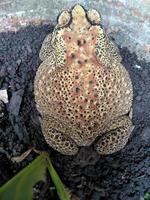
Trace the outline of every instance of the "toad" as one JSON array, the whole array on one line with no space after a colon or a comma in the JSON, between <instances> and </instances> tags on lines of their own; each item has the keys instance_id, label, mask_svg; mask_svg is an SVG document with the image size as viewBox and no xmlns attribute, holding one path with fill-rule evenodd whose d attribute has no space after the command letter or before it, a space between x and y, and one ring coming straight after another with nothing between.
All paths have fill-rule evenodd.
<instances>
[{"instance_id":1,"label":"toad","mask_svg":"<svg viewBox=\"0 0 150 200\"><path fill-rule=\"evenodd\" d=\"M80 146L90 146L96 139L95 146L96 151L100 154L111 154L123 148L127 142L130 135L133 129L132 121L129 115L132 106L133 92L132 83L129 75L127 71L121 63L121 58L118 49L115 45L108 37L104 29L101 24L101 16L95 9L85 10L81 5L77 4L69 11L64 11L59 15L57 24L52 33L46 37L42 45L39 56L42 62L37 71L35 79L35 98L38 109L42 116L41 125L43 134L48 144L56 150L65 155L73 155L77 153Z\"/></svg>"}]
</instances>

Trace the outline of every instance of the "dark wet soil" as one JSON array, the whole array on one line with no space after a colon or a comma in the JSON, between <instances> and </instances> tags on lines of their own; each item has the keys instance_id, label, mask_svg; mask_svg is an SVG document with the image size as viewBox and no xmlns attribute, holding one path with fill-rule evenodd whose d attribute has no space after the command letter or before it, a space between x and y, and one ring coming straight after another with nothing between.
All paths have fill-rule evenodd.
<instances>
[{"instance_id":1,"label":"dark wet soil","mask_svg":"<svg viewBox=\"0 0 150 200\"><path fill-rule=\"evenodd\" d=\"M40 130L40 126L38 120L38 114L35 108L33 89L33 83L36 71L40 63L38 55L42 42L47 34L52 31L52 27L47 25L43 25L36 27L31 26L14 33L15 32L0 33L0 89L7 89L8 92L9 102L6 106L5 116L0 121L0 186L7 181L36 157L33 153L25 160L19 164L13 163L8 157L18 156L30 147L34 145L36 148L50 152L51 159L61 178L68 188L75 194L79 196L81 200L144 200L144 194L150 193L150 63L138 60L136 55L129 52L127 48L121 48L120 51L123 58L123 63L129 72L131 76L134 88L133 117L133 121L135 125L135 129L128 143L124 149L112 155L106 156L100 156L94 151L93 146L79 149L80 151L77 156L63 156L49 147L45 142ZM49 178L45 184L41 183L34 189L34 199L57 199L54 192L49 189L53 186Z\"/></svg>"}]
</instances>

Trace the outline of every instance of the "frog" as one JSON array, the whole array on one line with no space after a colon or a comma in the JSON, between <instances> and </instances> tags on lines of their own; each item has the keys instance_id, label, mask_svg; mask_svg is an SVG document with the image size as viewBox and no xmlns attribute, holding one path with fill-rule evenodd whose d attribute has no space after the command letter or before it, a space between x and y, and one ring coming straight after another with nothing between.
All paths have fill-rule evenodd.
<instances>
[{"instance_id":1,"label":"frog","mask_svg":"<svg viewBox=\"0 0 150 200\"><path fill-rule=\"evenodd\" d=\"M119 50L115 43L110 39L102 25L102 18L100 13L95 9L86 10L82 5L76 4L69 10L64 10L59 14L57 22L52 33L49 33L44 40L39 55L42 62L37 70L34 83L34 91L37 108L41 116L40 122L41 124L41 129L45 139L49 146L64 155L76 155L81 147L93 145L95 150L101 155L105 155L114 153L124 148L134 128L131 115L133 96L133 87L130 75L126 69L122 64L122 59L120 55Z\"/></svg>"}]
</instances>

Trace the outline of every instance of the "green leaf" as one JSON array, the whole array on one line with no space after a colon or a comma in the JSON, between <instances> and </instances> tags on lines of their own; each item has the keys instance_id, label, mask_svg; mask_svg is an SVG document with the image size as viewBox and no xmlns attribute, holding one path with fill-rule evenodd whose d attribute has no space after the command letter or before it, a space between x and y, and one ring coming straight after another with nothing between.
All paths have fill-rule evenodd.
<instances>
[{"instance_id":1,"label":"green leaf","mask_svg":"<svg viewBox=\"0 0 150 200\"><path fill-rule=\"evenodd\" d=\"M62 182L59 177L57 173L53 167L48 155L46 156L47 158L48 166L48 170L52 179L53 182L56 188L58 195L60 199L61 200L70 200L70 196L71 196L68 190L67 190Z\"/></svg>"},{"instance_id":2,"label":"green leaf","mask_svg":"<svg viewBox=\"0 0 150 200\"><path fill-rule=\"evenodd\" d=\"M150 200L150 194L149 193L145 193L144 198L144 200Z\"/></svg>"},{"instance_id":3,"label":"green leaf","mask_svg":"<svg viewBox=\"0 0 150 200\"><path fill-rule=\"evenodd\" d=\"M49 172L53 182L56 188L60 200L70 200L70 196L71 196L69 192L65 187L54 168L53 167L48 154L45 152L43 152L31 163L5 184L0 188L0 200L32 200L32 189L35 184L39 181L41 180L45 181L45 174L47 168ZM28 156L28 151L23 154L16 159L19 160L26 157L26 153Z\"/></svg>"},{"instance_id":4,"label":"green leaf","mask_svg":"<svg viewBox=\"0 0 150 200\"><path fill-rule=\"evenodd\" d=\"M45 173L47 165L45 157L42 154L36 158L33 162L26 167L9 181L0 188L0 200L32 200L32 188L38 181L43 180L44 182L45 178Z\"/></svg>"}]
</instances>

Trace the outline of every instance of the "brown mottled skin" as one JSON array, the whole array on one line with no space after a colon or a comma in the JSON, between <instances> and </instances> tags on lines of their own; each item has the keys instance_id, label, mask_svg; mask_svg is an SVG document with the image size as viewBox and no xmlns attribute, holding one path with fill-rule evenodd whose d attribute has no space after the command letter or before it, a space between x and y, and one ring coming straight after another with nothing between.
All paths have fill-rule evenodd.
<instances>
[{"instance_id":1,"label":"brown mottled skin","mask_svg":"<svg viewBox=\"0 0 150 200\"><path fill-rule=\"evenodd\" d=\"M49 34L44 41L40 53L40 57L43 62L38 69L35 80L35 97L38 108L42 116L41 124L43 133L48 144L60 152L67 155L77 154L79 146L86 146L91 144L99 136L95 146L96 149L99 154L110 154L119 150L125 146L132 131L133 127L129 114L132 103L133 93L132 84L128 73L121 63L121 58L116 47L106 34L104 29L100 26L101 18L98 12L94 10L85 11L83 7L77 4L73 7L71 11L63 11L58 18L58 22L52 34Z\"/></svg>"}]
</instances>

